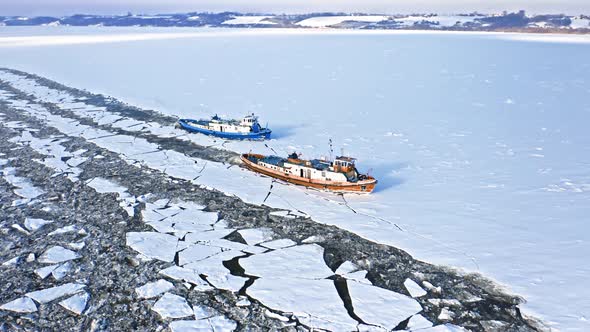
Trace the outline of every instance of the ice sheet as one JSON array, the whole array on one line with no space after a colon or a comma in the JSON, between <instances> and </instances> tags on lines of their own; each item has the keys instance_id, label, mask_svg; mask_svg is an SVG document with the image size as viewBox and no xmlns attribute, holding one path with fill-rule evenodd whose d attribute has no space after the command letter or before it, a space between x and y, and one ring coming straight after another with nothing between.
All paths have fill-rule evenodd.
<instances>
[{"instance_id":1,"label":"ice sheet","mask_svg":"<svg viewBox=\"0 0 590 332\"><path fill-rule=\"evenodd\" d=\"M297 150L312 158L328 153L328 138L358 158L360 171L369 170L381 180L374 194L364 197L345 196L352 213L339 197L326 196L292 187L277 186L265 204L304 211L315 220L350 230L369 239L403 248L418 259L484 273L528 299L522 310L546 318L558 327L587 330L588 292L575 284L590 272L580 259L590 254L589 239L585 227L589 211L587 185L590 143L584 123L587 116L588 39L584 36L541 36L521 34L484 34L412 32L287 32L282 34L258 33L252 29L247 33L227 33L225 38L200 38L198 45L160 37L111 47L88 39L83 47L44 48L45 53L25 52L17 47L0 50L6 65L44 75L69 85L106 93L136 105L183 117L206 115L222 110L230 117L243 116L244 105L250 105L273 128L276 139L266 143L281 155ZM270 180L258 185L257 179L230 174L234 187L221 172L203 178L201 184L239 193L249 202L261 203L268 191ZM176 50L171 66L159 66L160 56L144 56L145 49ZM225 143L231 150L273 153L258 142ZM152 68L161 80L145 85L145 68ZM80 134L81 128L63 125L62 130ZM219 98L219 91L234 91L233 98ZM243 194L241 181L254 184L252 189ZM98 53L95 64L88 66L85 60ZM172 174L194 175L195 170L182 172L175 169ZM101 144L116 145L116 139L96 141ZM12 30L6 33L31 34L31 30ZM89 27L87 34L105 33ZM236 52L223 52L229 43ZM360 58L368 66L356 66ZM553 185L566 190L547 190ZM290 63L288 73L281 61ZM202 79L194 89L195 78Z\"/></svg>"}]
</instances>

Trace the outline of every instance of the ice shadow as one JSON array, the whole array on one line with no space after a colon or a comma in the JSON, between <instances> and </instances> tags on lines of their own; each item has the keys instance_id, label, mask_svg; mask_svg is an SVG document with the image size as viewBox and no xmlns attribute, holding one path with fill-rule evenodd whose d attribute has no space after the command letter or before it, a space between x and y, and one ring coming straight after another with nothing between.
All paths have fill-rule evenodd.
<instances>
[{"instance_id":1,"label":"ice shadow","mask_svg":"<svg viewBox=\"0 0 590 332\"><path fill-rule=\"evenodd\" d=\"M410 165L405 162L394 162L396 163L365 164L366 168L360 171L365 174L368 171L371 176L375 177L378 181L377 185L374 190L373 193L381 192L386 190L400 185L404 183L405 179L399 176L396 176L396 173L401 170L406 168Z\"/></svg>"},{"instance_id":2,"label":"ice shadow","mask_svg":"<svg viewBox=\"0 0 590 332\"><path fill-rule=\"evenodd\" d=\"M281 139L289 137L294 135L297 128L300 128L304 126L300 125L290 125L286 126L276 125L269 125L269 126L272 131L271 135L271 139Z\"/></svg>"}]
</instances>

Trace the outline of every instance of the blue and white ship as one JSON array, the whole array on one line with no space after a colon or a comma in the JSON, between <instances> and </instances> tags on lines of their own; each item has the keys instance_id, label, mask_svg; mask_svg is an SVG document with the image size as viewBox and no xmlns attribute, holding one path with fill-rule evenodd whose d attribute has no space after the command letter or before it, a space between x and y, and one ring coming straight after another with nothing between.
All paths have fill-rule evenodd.
<instances>
[{"instance_id":1,"label":"blue and white ship","mask_svg":"<svg viewBox=\"0 0 590 332\"><path fill-rule=\"evenodd\" d=\"M211 120L206 120L180 119L178 122L178 126L190 132L196 132L228 139L269 139L272 131L268 128L263 128L258 121L258 117L253 114L245 116L242 120L227 120L219 118L217 115L213 116Z\"/></svg>"}]
</instances>

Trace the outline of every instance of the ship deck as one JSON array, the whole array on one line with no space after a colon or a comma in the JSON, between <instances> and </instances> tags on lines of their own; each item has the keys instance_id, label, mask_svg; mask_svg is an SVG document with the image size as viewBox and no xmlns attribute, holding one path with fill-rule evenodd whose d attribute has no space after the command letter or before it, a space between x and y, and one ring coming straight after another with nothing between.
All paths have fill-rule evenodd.
<instances>
[{"instance_id":1,"label":"ship deck","mask_svg":"<svg viewBox=\"0 0 590 332\"><path fill-rule=\"evenodd\" d=\"M210 124L213 120L197 119L199 120L193 119L187 119L186 122L190 124L196 124L204 126L209 126ZM222 124L233 125L239 125L241 121L235 120L218 119L217 122Z\"/></svg>"},{"instance_id":2,"label":"ship deck","mask_svg":"<svg viewBox=\"0 0 590 332\"><path fill-rule=\"evenodd\" d=\"M300 163L296 163L284 158L276 156L266 156L260 159L250 156L249 159L254 162L260 161L268 164L276 166L283 167L285 163L291 163L313 168L317 170L324 171L329 169L330 167L329 163L318 159L308 160L311 164L310 166L304 165L305 161L302 159Z\"/></svg>"}]
</instances>

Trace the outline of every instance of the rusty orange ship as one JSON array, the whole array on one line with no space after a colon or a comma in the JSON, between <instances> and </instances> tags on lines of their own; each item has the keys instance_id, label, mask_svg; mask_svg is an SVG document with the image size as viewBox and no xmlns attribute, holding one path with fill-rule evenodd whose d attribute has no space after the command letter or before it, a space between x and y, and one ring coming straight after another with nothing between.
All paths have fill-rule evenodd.
<instances>
[{"instance_id":1,"label":"rusty orange ship","mask_svg":"<svg viewBox=\"0 0 590 332\"><path fill-rule=\"evenodd\" d=\"M301 160L296 153L292 154L287 158L283 158L276 156L266 156L259 154L241 154L241 160L247 168L253 171L291 183L323 190L345 193L369 193L373 191L377 183L376 179L368 175L359 173L355 166L355 159L350 157L336 157L333 161L321 160L317 159L311 160Z\"/></svg>"}]
</instances>

